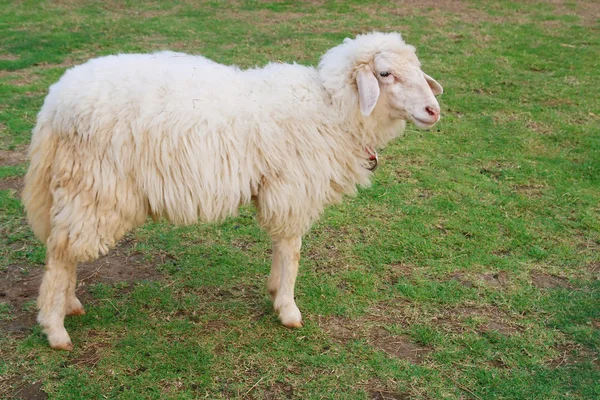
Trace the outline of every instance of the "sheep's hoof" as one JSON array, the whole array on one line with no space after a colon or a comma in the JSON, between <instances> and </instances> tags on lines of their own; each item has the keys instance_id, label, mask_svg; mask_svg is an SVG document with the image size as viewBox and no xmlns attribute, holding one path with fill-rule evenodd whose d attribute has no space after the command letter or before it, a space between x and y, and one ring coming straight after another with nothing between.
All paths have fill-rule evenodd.
<instances>
[{"instance_id":1,"label":"sheep's hoof","mask_svg":"<svg viewBox=\"0 0 600 400\"><path fill-rule=\"evenodd\" d=\"M289 328L299 328L303 326L301 314L299 310L296 306L292 304L292 305L282 308L279 314L279 319L283 325Z\"/></svg>"},{"instance_id":2,"label":"sheep's hoof","mask_svg":"<svg viewBox=\"0 0 600 400\"><path fill-rule=\"evenodd\" d=\"M58 350L71 351L72 351L74 347L72 343L70 342L66 342L68 343L51 344L51 348Z\"/></svg>"},{"instance_id":3,"label":"sheep's hoof","mask_svg":"<svg viewBox=\"0 0 600 400\"><path fill-rule=\"evenodd\" d=\"M73 350L73 345L71 340L65 328L64 327L53 329L43 329L47 335L50 347L54 349L70 351Z\"/></svg>"},{"instance_id":4,"label":"sheep's hoof","mask_svg":"<svg viewBox=\"0 0 600 400\"><path fill-rule=\"evenodd\" d=\"M67 316L78 316L85 315L85 311L82 306L77 308L73 309L67 313Z\"/></svg>"},{"instance_id":5,"label":"sheep's hoof","mask_svg":"<svg viewBox=\"0 0 600 400\"><path fill-rule=\"evenodd\" d=\"M290 328L296 329L299 328L303 327L304 323L301 321L298 322L282 323L285 327Z\"/></svg>"}]
</instances>

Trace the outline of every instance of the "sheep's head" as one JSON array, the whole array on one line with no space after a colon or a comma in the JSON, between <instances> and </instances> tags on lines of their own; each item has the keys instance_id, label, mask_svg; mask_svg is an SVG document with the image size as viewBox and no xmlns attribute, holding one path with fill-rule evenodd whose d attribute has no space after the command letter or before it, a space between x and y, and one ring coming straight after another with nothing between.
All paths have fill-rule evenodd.
<instances>
[{"instance_id":1,"label":"sheep's head","mask_svg":"<svg viewBox=\"0 0 600 400\"><path fill-rule=\"evenodd\" d=\"M332 49L322 57L319 69L325 85L335 98L353 98L354 106L365 117L373 116L380 119L412 121L419 129L429 129L440 119L440 107L435 97L443 92L442 86L435 80L423 72L413 46L407 45L398 33L375 33L360 35L353 39L346 39L343 44ZM351 89L353 94L341 94ZM346 107L353 105L346 103Z\"/></svg>"},{"instance_id":2,"label":"sheep's head","mask_svg":"<svg viewBox=\"0 0 600 400\"><path fill-rule=\"evenodd\" d=\"M427 129L433 126L440 118L440 108L435 96L443 92L442 86L432 78L421 71L419 62L412 47L406 46L401 52L384 51L376 54L370 62L359 66L356 70L356 81L358 93L360 111L365 116L370 115L377 106L378 112L386 114L392 119L400 119L413 122L418 128Z\"/></svg>"}]
</instances>

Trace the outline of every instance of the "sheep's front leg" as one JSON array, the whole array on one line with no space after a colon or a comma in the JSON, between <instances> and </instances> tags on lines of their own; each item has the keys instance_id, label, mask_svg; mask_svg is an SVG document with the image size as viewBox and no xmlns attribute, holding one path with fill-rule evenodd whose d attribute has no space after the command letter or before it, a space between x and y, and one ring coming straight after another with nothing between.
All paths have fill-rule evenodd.
<instances>
[{"instance_id":1,"label":"sheep's front leg","mask_svg":"<svg viewBox=\"0 0 600 400\"><path fill-rule=\"evenodd\" d=\"M267 289L273 301L275 300L279 288L280 282L282 266L281 259L281 254L275 240L274 240L272 244L272 261L271 270L267 282Z\"/></svg>"},{"instance_id":2,"label":"sheep's front leg","mask_svg":"<svg viewBox=\"0 0 600 400\"><path fill-rule=\"evenodd\" d=\"M50 346L55 349L68 350L72 350L73 346L70 338L64 326L64 320L67 306L66 302L70 275L69 270L76 268L75 263L55 258L49 253L46 269L41 285L39 296L37 301L39 312L37 320L42 327L48 338Z\"/></svg>"},{"instance_id":3,"label":"sheep's front leg","mask_svg":"<svg viewBox=\"0 0 600 400\"><path fill-rule=\"evenodd\" d=\"M269 290L274 289L274 308L277 313L282 324L288 327L294 328L298 328L302 326L302 319L300 311L296 305L294 299L294 287L298 270L301 244L301 237L293 237L273 240L273 263L268 283Z\"/></svg>"}]
</instances>

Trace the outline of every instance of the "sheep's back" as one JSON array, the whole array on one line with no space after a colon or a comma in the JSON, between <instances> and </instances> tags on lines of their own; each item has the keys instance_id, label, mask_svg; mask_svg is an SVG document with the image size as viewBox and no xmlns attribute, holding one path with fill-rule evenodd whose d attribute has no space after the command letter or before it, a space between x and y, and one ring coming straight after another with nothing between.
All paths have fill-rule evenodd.
<instances>
[{"instance_id":1,"label":"sheep's back","mask_svg":"<svg viewBox=\"0 0 600 400\"><path fill-rule=\"evenodd\" d=\"M98 162L104 178L108 169L120 179L135 183L135 190L141 192L148 200L150 211L178 223L192 223L198 220L215 221L235 213L240 204L248 202L256 192L261 179L265 174L298 173L291 165L323 162L318 153L333 145L318 130L327 119L322 112L328 98L318 83L314 69L297 65L271 64L262 69L242 71L234 67L220 65L202 57L168 52L147 55L121 55L99 58L69 70L51 89L41 113L42 117L50 118L54 130L64 140L76 142L80 154ZM329 185L329 178L324 175L322 184ZM290 162L296 156L296 164Z\"/></svg>"}]
</instances>

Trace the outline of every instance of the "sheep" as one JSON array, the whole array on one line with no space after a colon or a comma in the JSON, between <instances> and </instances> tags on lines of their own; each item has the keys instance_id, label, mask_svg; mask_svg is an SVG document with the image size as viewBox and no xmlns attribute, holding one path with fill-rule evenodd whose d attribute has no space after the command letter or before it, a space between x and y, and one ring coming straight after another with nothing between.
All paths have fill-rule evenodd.
<instances>
[{"instance_id":1,"label":"sheep","mask_svg":"<svg viewBox=\"0 0 600 400\"><path fill-rule=\"evenodd\" d=\"M376 152L402 133L408 120L423 130L431 127L440 119L440 107L435 97L444 91L438 82L421 71L415 48L405 43L399 33L373 32L346 39L322 55L317 68L295 64L271 63L261 68L247 69L223 65L203 57L171 52L147 54L122 54L97 58L70 69L51 88L38 115L29 150L30 165L24 181L23 201L32 231L47 247L46 270L39 290L37 319L53 349L72 350L73 345L64 325L64 317L86 313L75 293L77 263L94 260L108 252L126 232L144 223L148 216L162 218L176 224L219 221L235 213L240 205L254 202L259 224L272 238L273 257L267 287L281 323L290 328L302 327L302 317L293 297L303 236L326 206L341 201L344 195L354 195L359 187L367 187L377 161Z\"/></svg>"}]
</instances>

